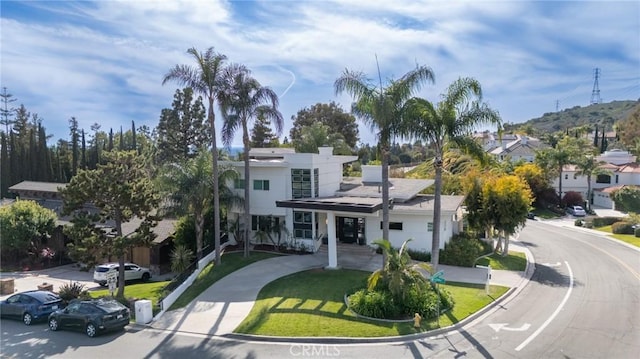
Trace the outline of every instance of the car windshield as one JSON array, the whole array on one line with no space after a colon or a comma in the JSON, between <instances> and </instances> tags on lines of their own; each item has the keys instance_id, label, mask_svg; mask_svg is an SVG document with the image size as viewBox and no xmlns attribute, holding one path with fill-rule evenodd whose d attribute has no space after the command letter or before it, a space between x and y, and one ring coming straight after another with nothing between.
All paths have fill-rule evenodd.
<instances>
[{"instance_id":1,"label":"car windshield","mask_svg":"<svg viewBox=\"0 0 640 359\"><path fill-rule=\"evenodd\" d=\"M95 271L98 272L107 272L112 268L106 267L98 266L100 267L97 267Z\"/></svg>"},{"instance_id":2,"label":"car windshield","mask_svg":"<svg viewBox=\"0 0 640 359\"><path fill-rule=\"evenodd\" d=\"M578 206L575 206L574 209L577 210L583 210L582 207Z\"/></svg>"}]
</instances>

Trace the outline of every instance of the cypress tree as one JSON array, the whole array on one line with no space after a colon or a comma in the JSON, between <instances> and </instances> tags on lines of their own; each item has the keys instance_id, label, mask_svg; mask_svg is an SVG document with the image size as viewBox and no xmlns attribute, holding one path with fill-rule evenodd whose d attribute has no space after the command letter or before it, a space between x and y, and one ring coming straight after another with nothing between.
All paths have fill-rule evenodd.
<instances>
[{"instance_id":1,"label":"cypress tree","mask_svg":"<svg viewBox=\"0 0 640 359\"><path fill-rule=\"evenodd\" d=\"M135 150L137 154L138 153L136 135L136 130L134 121L132 119L132 150Z\"/></svg>"},{"instance_id":2,"label":"cypress tree","mask_svg":"<svg viewBox=\"0 0 640 359\"><path fill-rule=\"evenodd\" d=\"M598 130L598 126L596 125L595 124L594 141L593 143L594 147L598 147L598 137L599 135Z\"/></svg>"},{"instance_id":3,"label":"cypress tree","mask_svg":"<svg viewBox=\"0 0 640 359\"><path fill-rule=\"evenodd\" d=\"M84 129L82 129L81 134L81 167L84 169L88 168L87 167L86 151L86 147L85 134Z\"/></svg>"},{"instance_id":4,"label":"cypress tree","mask_svg":"<svg viewBox=\"0 0 640 359\"><path fill-rule=\"evenodd\" d=\"M113 149L113 132L112 128L110 128L108 144L108 151L112 151Z\"/></svg>"}]
</instances>

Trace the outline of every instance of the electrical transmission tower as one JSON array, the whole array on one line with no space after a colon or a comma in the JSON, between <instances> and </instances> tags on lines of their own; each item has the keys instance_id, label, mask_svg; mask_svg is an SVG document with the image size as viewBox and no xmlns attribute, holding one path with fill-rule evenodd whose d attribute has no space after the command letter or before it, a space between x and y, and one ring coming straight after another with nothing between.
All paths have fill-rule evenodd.
<instances>
[{"instance_id":1,"label":"electrical transmission tower","mask_svg":"<svg viewBox=\"0 0 640 359\"><path fill-rule=\"evenodd\" d=\"M591 104L597 104L601 103L600 91L598 82L600 74L600 69L595 67L594 72L594 83L591 98Z\"/></svg>"}]
</instances>

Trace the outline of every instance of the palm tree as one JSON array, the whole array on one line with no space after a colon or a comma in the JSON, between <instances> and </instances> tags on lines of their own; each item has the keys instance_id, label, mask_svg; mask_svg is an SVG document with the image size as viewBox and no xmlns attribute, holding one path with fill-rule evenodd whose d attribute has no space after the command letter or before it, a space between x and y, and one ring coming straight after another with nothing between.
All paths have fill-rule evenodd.
<instances>
[{"instance_id":1,"label":"palm tree","mask_svg":"<svg viewBox=\"0 0 640 359\"><path fill-rule=\"evenodd\" d=\"M430 144L435 151L434 162L435 173L434 184L435 188L431 261L433 268L437 269L439 258L443 159L446 148L450 145L464 150L478 159L484 159L484 152L482 148L469 134L478 126L484 124L494 124L501 128L501 120L499 114L482 101L482 92L480 83L476 80L471 78L460 78L449 85L448 89L436 106L424 99L414 98L407 102L401 132L404 136L417 138Z\"/></svg>"},{"instance_id":2,"label":"palm tree","mask_svg":"<svg viewBox=\"0 0 640 359\"><path fill-rule=\"evenodd\" d=\"M335 81L334 86L336 95L346 92L354 98L355 102L352 106L352 112L366 123L376 133L382 156L382 200L383 240L389 241L389 150L392 137L397 135L403 109L405 103L415 92L420 90L424 83L434 83L434 74L430 67L424 66L419 66L408 72L398 80L392 80L386 87L382 87L382 80L378 87L368 79L364 73L345 70L341 76Z\"/></svg>"},{"instance_id":3,"label":"palm tree","mask_svg":"<svg viewBox=\"0 0 640 359\"><path fill-rule=\"evenodd\" d=\"M213 201L214 213L214 230L215 264L220 264L221 260L220 245L220 211L218 177L218 154L216 140L214 104L218 97L226 56L215 52L212 46L203 53L194 48L188 48L187 53L192 56L196 63L196 66L182 65L177 65L173 68L164 76L163 85L171 80L183 86L192 88L194 92L204 96L208 101L208 121L210 125L212 146L211 145L213 171L212 172Z\"/></svg>"},{"instance_id":4,"label":"palm tree","mask_svg":"<svg viewBox=\"0 0 640 359\"><path fill-rule=\"evenodd\" d=\"M575 175L586 176L587 180L587 210L591 211L592 190L591 183L591 179L595 174L595 176L603 174L609 174L612 172L602 167L601 166L607 163L604 161L597 161L593 155L587 155L579 158L575 163L578 170Z\"/></svg>"},{"instance_id":5,"label":"palm tree","mask_svg":"<svg viewBox=\"0 0 640 359\"><path fill-rule=\"evenodd\" d=\"M276 128L276 134L280 135L283 125L283 116L278 110L278 97L274 91L267 87L263 87L255 78L251 77L250 72L247 68L241 65L231 65L226 69L224 91L220 95L220 105L224 123L222 131L222 139L226 146L230 146L237 129L242 129L244 169L244 225L244 256L249 257L250 203L250 188L249 153L251 146L249 127L250 121L260 116L272 121Z\"/></svg>"},{"instance_id":6,"label":"palm tree","mask_svg":"<svg viewBox=\"0 0 640 359\"><path fill-rule=\"evenodd\" d=\"M407 251L407 244L412 239L407 239L398 251L391 246L390 241L382 240L378 240L374 241L382 250L386 254L385 257L383 268L375 271L369 276L367 285L369 291L374 290L379 282L383 283L394 297L399 300L403 300L406 292L411 286L411 284L417 284L424 288L428 283L425 277L420 273L419 269L423 269L433 275L433 269L429 264L422 262L414 265Z\"/></svg>"},{"instance_id":7,"label":"palm tree","mask_svg":"<svg viewBox=\"0 0 640 359\"><path fill-rule=\"evenodd\" d=\"M170 213L193 215L195 224L196 242L196 253L198 261L202 257L204 230L205 214L207 210L211 205L213 198L212 188L213 184L211 164L211 154L206 151L200 151L198 155L192 159L188 159L182 163L174 163L167 165L160 179L162 187L166 189L169 194L170 200L166 202L165 209Z\"/></svg>"}]
</instances>

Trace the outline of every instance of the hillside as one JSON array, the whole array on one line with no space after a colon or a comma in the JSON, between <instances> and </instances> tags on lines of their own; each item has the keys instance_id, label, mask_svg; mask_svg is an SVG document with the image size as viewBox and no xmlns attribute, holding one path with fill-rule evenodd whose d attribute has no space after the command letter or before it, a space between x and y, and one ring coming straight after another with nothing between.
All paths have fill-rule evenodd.
<instances>
[{"instance_id":1,"label":"hillside","mask_svg":"<svg viewBox=\"0 0 640 359\"><path fill-rule=\"evenodd\" d=\"M520 131L530 126L537 133L546 133L560 131L586 125L597 125L600 129L604 127L609 131L613 129L613 125L620 120L625 119L636 106L640 106L640 101L614 101L607 103L596 104L583 107L577 106L557 112L550 113L546 113L541 117L532 119L523 123L505 125L506 131Z\"/></svg>"}]
</instances>

